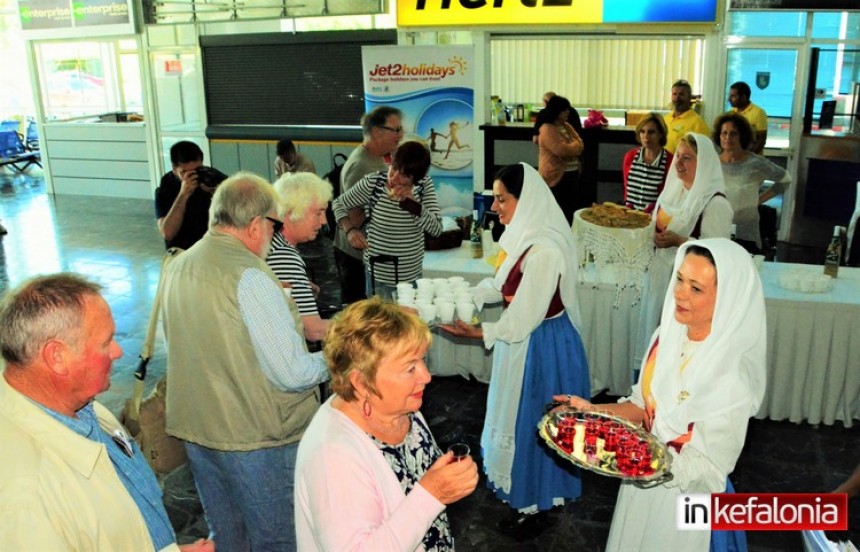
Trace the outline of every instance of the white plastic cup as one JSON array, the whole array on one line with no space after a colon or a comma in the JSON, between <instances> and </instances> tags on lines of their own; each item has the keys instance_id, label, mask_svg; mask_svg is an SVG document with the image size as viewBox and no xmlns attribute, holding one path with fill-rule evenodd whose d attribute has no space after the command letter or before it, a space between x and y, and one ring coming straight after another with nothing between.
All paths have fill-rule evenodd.
<instances>
[{"instance_id":1,"label":"white plastic cup","mask_svg":"<svg viewBox=\"0 0 860 552\"><path fill-rule=\"evenodd\" d=\"M430 303L422 303L417 305L419 312L420 317L428 324L434 321L436 317L437 310L436 306Z\"/></svg>"},{"instance_id":2,"label":"white plastic cup","mask_svg":"<svg viewBox=\"0 0 860 552\"><path fill-rule=\"evenodd\" d=\"M471 286L467 281L462 281L451 284L451 288L454 293L468 292Z\"/></svg>"},{"instance_id":3,"label":"white plastic cup","mask_svg":"<svg viewBox=\"0 0 860 552\"><path fill-rule=\"evenodd\" d=\"M457 318L466 323L471 324L474 312L475 306L472 302L461 302L456 304L456 310Z\"/></svg>"},{"instance_id":4,"label":"white plastic cup","mask_svg":"<svg viewBox=\"0 0 860 552\"><path fill-rule=\"evenodd\" d=\"M397 295L397 300L398 304L402 306L413 307L415 306L415 300L413 295L401 295L399 292Z\"/></svg>"},{"instance_id":5,"label":"white plastic cup","mask_svg":"<svg viewBox=\"0 0 860 552\"><path fill-rule=\"evenodd\" d=\"M465 280L465 278L461 276L454 276L447 278L448 282L451 287L455 287L458 283L466 281Z\"/></svg>"},{"instance_id":6,"label":"white plastic cup","mask_svg":"<svg viewBox=\"0 0 860 552\"><path fill-rule=\"evenodd\" d=\"M831 282L832 278L828 275L821 274L816 277L815 286L815 291L819 293L825 293L829 291L831 286Z\"/></svg>"},{"instance_id":7,"label":"white plastic cup","mask_svg":"<svg viewBox=\"0 0 860 552\"><path fill-rule=\"evenodd\" d=\"M443 302L438 304L437 305L437 312L440 322L444 324L449 324L453 322L455 310L455 304L447 302Z\"/></svg>"},{"instance_id":8,"label":"white plastic cup","mask_svg":"<svg viewBox=\"0 0 860 552\"><path fill-rule=\"evenodd\" d=\"M419 291L421 290L428 289L433 290L433 283L431 279L427 278L420 278L416 280L416 284Z\"/></svg>"},{"instance_id":9,"label":"white plastic cup","mask_svg":"<svg viewBox=\"0 0 860 552\"><path fill-rule=\"evenodd\" d=\"M457 292L454 297L454 303L468 303L472 302L472 295L468 292Z\"/></svg>"},{"instance_id":10,"label":"white plastic cup","mask_svg":"<svg viewBox=\"0 0 860 552\"><path fill-rule=\"evenodd\" d=\"M754 265L757 271L761 271L763 267L763 265L765 261L765 256L763 255L754 255L752 256L754 264Z\"/></svg>"},{"instance_id":11,"label":"white plastic cup","mask_svg":"<svg viewBox=\"0 0 860 552\"><path fill-rule=\"evenodd\" d=\"M416 292L411 286L403 288L400 287L399 283L397 288L396 293L398 300L402 299L407 301L410 303L414 303Z\"/></svg>"}]
</instances>

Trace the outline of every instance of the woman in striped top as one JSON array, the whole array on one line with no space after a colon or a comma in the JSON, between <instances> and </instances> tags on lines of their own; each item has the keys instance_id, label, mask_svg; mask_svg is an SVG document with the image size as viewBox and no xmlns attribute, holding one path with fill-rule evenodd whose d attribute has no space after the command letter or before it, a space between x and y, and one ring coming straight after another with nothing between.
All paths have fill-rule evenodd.
<instances>
[{"instance_id":1,"label":"woman in striped top","mask_svg":"<svg viewBox=\"0 0 860 552\"><path fill-rule=\"evenodd\" d=\"M664 186L673 155L664 148L667 142L667 131L664 120L659 114L651 113L636 125L636 139L641 146L628 151L623 160L622 168L624 183L624 202L628 207L649 213L653 210L658 197Z\"/></svg>"},{"instance_id":2,"label":"woman in striped top","mask_svg":"<svg viewBox=\"0 0 860 552\"><path fill-rule=\"evenodd\" d=\"M423 144L413 141L402 143L394 153L389 170L369 174L333 202L334 213L351 246L363 251L368 297L374 293L383 297L390 298L398 282L413 282L421 277L424 252L424 232L437 237L442 229L438 202L432 179L427 174L430 163L430 154ZM366 224L367 237L349 222L348 211L357 208L365 208L369 220ZM394 263L377 258L381 256L392 256L397 264L396 275ZM372 261L376 261L374 267L373 280L370 271Z\"/></svg>"}]
</instances>

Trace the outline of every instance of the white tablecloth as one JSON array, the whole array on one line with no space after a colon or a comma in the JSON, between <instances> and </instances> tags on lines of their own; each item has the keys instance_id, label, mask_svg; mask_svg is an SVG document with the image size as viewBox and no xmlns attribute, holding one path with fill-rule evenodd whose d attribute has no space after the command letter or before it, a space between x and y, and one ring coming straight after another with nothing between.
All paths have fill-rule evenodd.
<instances>
[{"instance_id":1,"label":"white tablecloth","mask_svg":"<svg viewBox=\"0 0 860 552\"><path fill-rule=\"evenodd\" d=\"M801 269L819 273L823 267L782 263L765 263L761 273L766 302L768 334L768 380L766 396L758 416L762 418L832 424L838 420L850 426L853 419L860 419L860 269L842 267L830 293L810 294L784 290L778 285L779 275L783 271ZM599 276L587 268L579 287L580 306L583 319L582 337L588 357L593 393L605 390L618 396L629 393L632 376L630 369L640 303L633 304L632 292L629 288L622 291L621 300L616 308L616 288L611 275L602 270ZM492 351L485 351L480 341L455 338L434 329L434 343L428 356L428 364L433 374L472 376L481 381L489 381L492 363ZM472 259L467 245L458 249L425 253L424 272L425 277L446 277L460 274L474 285L494 272L485 259ZM484 320L497 320L502 308L493 305L482 314Z\"/></svg>"},{"instance_id":2,"label":"white tablecloth","mask_svg":"<svg viewBox=\"0 0 860 552\"><path fill-rule=\"evenodd\" d=\"M801 422L832 424L838 419L850 427L853 419L860 419L860 269L841 267L831 292L818 294L801 293L785 290L779 286L779 274L788 270L801 269L820 274L824 267L783 263L765 263L761 274L766 300L768 344L768 377L766 397L757 417Z\"/></svg>"}]
</instances>

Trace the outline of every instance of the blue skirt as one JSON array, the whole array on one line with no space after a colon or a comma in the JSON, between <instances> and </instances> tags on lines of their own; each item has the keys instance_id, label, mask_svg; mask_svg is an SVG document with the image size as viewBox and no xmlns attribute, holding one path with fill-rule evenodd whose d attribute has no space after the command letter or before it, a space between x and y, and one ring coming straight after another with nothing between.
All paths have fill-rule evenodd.
<instances>
[{"instance_id":1,"label":"blue skirt","mask_svg":"<svg viewBox=\"0 0 860 552\"><path fill-rule=\"evenodd\" d=\"M515 451L511 479L511 490L509 494L497 488L493 489L497 497L509 503L512 508L521 509L537 505L538 510L551 510L554 498L575 499L582 493L579 470L548 447L537 434L537 424L545 412L545 407L555 394L572 394L590 399L590 381L587 359L581 338L565 313L555 318L544 320L530 336L515 429Z\"/></svg>"},{"instance_id":2,"label":"blue skirt","mask_svg":"<svg viewBox=\"0 0 860 552\"><path fill-rule=\"evenodd\" d=\"M711 531L710 552L747 552L747 543L744 531ZM726 493L736 493L729 478L727 480Z\"/></svg>"}]
</instances>

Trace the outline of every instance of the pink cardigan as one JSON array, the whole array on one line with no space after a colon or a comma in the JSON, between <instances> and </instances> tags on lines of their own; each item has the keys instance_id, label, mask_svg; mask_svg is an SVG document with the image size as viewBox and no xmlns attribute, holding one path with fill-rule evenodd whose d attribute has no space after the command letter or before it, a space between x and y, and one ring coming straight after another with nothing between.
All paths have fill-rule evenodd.
<instances>
[{"instance_id":1,"label":"pink cardigan","mask_svg":"<svg viewBox=\"0 0 860 552\"><path fill-rule=\"evenodd\" d=\"M299 445L295 477L294 507L298 549L302 551L369 551L373 552L423 550L422 540L430 526L446 507L419 484L408 495L404 494L397 478L381 452L366 434L345 415L331 406L333 396L320 407L306 431Z\"/></svg>"},{"instance_id":2,"label":"pink cardigan","mask_svg":"<svg viewBox=\"0 0 860 552\"><path fill-rule=\"evenodd\" d=\"M582 140L570 124L563 123L566 130L572 141L568 142L554 124L546 123L540 127L538 139L539 151L538 172L547 184L551 187L555 186L561 179L568 163L572 161L577 161L583 151L584 145Z\"/></svg>"}]
</instances>

